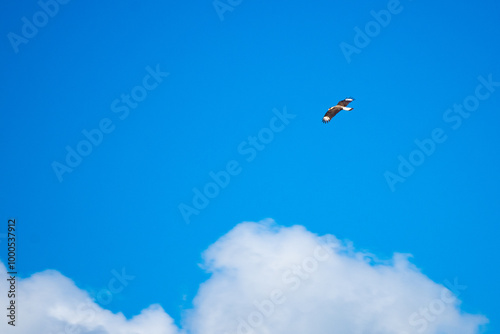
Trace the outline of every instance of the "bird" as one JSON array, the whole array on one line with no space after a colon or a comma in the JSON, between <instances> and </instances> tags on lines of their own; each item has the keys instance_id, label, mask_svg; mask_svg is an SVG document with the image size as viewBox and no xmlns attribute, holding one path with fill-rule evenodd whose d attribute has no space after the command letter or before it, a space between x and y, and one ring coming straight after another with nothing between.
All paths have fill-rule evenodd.
<instances>
[{"instance_id":1,"label":"bird","mask_svg":"<svg viewBox=\"0 0 500 334\"><path fill-rule=\"evenodd\" d=\"M338 113L342 110L345 110L350 111L354 109L346 106L355 99L351 97L349 97L349 98L345 98L345 99L338 102L338 104L328 109L328 110L324 116L322 121L323 123L327 123Z\"/></svg>"}]
</instances>

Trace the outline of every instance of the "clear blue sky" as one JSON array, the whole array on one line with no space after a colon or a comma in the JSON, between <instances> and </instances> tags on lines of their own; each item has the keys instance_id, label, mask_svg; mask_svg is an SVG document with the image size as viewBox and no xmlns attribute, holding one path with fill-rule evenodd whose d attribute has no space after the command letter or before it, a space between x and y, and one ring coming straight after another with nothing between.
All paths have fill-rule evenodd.
<instances>
[{"instance_id":1,"label":"clear blue sky","mask_svg":"<svg viewBox=\"0 0 500 334\"><path fill-rule=\"evenodd\" d=\"M371 11L387 10L392 1L359 2L243 1L219 16L211 1L192 2L172 1L124 1L117 3L69 1L38 27L36 32L24 29L29 38L18 40L23 37L24 16L31 22L41 7L36 1L1 3L0 25L3 36L0 44L2 88L0 94L1 181L2 222L13 216L19 221L19 262L21 278L52 268L74 280L79 287L92 293L106 287L114 268L137 276L131 285L104 307L130 317L152 303L160 303L178 324L207 274L199 267L201 252L238 223L271 218L286 226L300 224L316 234L330 233L353 242L355 246L388 258L394 252L413 253L413 262L436 283L457 278L469 288L460 296L465 311L488 316L491 330L500 330L498 310L500 191L499 166L500 119L499 4L495 1L454 1L402 0L384 27L377 23ZM193 206L194 188L201 190L213 180L210 175L226 169L231 160L235 171L227 185L186 223L178 206ZM398 174L399 157L419 159L415 140L427 140L437 128L443 140L404 181L388 185L387 172ZM67 148L86 150L84 132L101 127L107 130L81 161L58 177L54 162L66 165ZM352 112L342 111L327 125L320 121L327 109L349 95L355 97ZM357 28L372 29L368 40L356 40ZM454 105L466 103L471 110L460 113L453 111ZM251 138L260 135L264 140L251 149ZM292 116L284 122L275 115L284 111ZM346 56L345 44L358 51ZM0 251L0 260L6 262L5 251Z\"/></svg>"}]
</instances>

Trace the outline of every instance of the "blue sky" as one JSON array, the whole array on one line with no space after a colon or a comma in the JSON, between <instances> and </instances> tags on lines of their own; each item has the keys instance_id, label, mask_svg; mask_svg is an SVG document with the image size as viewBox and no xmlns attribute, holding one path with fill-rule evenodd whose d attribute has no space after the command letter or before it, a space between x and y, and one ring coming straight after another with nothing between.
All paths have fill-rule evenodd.
<instances>
[{"instance_id":1,"label":"blue sky","mask_svg":"<svg viewBox=\"0 0 500 334\"><path fill-rule=\"evenodd\" d=\"M201 253L240 222L271 218L283 226L301 225L318 235L331 234L386 259L396 252L413 254L412 262L437 284L456 278L468 288L460 297L464 312L487 315L491 333L499 329L497 308L499 271L496 253L500 218L499 140L500 70L498 63L499 4L495 2L402 0L398 3L383 0L369 3L319 1L309 4L301 2L236 1L220 16L211 1L188 3L168 1L126 1L116 4L71 1L56 8L28 39L23 36L23 26L42 10L38 2L1 3L2 90L0 94L2 155L1 176L2 221L14 217L18 222L18 260L21 279L50 268L59 271L92 295L105 288L116 270L135 276L132 282L103 307L129 317L158 302L180 327L199 287L210 275L201 268ZM237 170L203 209L194 208L195 188L202 192L212 180L210 173L225 171L230 161ZM342 112L326 125L320 121L327 109L349 95L355 97L352 112ZM387 180L387 172L397 175L401 156L404 160L423 158L423 162L392 185ZM67 147L75 151L79 145L92 151L73 167L66 165ZM370 32L364 44L356 44L357 33L371 26L379 28ZM383 27L372 14L385 10L391 18ZM185 220L179 208L182 203L199 211ZM83 131L99 133L89 148ZM427 156L414 142L432 142ZM55 162L73 170L58 175L53 166ZM357 53L345 54L341 44L357 48ZM256 136L259 148L250 155L251 140ZM461 115L453 106L466 104ZM126 102L127 96L137 96L135 102ZM0 250L0 261L6 262L5 252ZM432 139L436 130L442 142Z\"/></svg>"}]
</instances>

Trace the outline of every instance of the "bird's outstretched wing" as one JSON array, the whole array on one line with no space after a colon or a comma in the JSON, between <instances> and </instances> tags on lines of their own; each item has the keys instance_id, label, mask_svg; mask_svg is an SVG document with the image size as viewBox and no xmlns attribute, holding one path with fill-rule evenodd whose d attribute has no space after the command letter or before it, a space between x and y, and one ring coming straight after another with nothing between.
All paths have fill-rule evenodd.
<instances>
[{"instance_id":1,"label":"bird's outstretched wing","mask_svg":"<svg viewBox=\"0 0 500 334\"><path fill-rule=\"evenodd\" d=\"M340 106L344 106L344 107L348 105L348 104L354 100L353 98L347 98L343 100L338 102L339 107Z\"/></svg>"},{"instance_id":2,"label":"bird's outstretched wing","mask_svg":"<svg viewBox=\"0 0 500 334\"><path fill-rule=\"evenodd\" d=\"M329 108L325 115L324 116L322 121L323 123L327 123L343 108L336 106L333 107Z\"/></svg>"}]
</instances>

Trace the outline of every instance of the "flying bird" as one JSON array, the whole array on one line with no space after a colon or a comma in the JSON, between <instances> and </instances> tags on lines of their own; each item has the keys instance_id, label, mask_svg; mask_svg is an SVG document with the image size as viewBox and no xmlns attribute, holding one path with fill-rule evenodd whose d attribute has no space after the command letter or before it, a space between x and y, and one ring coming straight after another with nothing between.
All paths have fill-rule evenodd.
<instances>
[{"instance_id":1,"label":"flying bird","mask_svg":"<svg viewBox=\"0 0 500 334\"><path fill-rule=\"evenodd\" d=\"M324 116L322 121L323 123L327 123L338 113L342 110L345 110L350 111L354 109L352 108L347 107L348 104L354 100L354 98L345 98L344 100L340 101L339 101L337 105L330 108L328 110Z\"/></svg>"}]
</instances>

